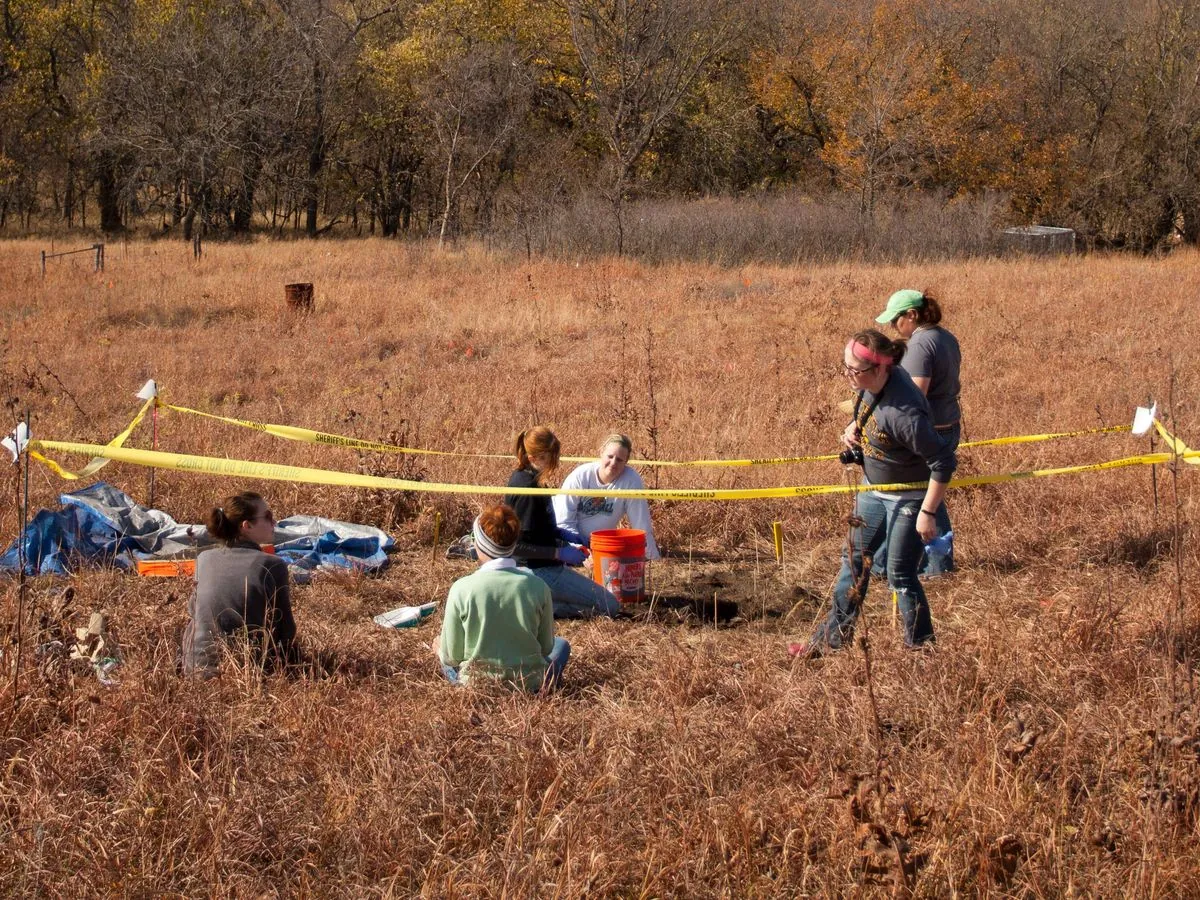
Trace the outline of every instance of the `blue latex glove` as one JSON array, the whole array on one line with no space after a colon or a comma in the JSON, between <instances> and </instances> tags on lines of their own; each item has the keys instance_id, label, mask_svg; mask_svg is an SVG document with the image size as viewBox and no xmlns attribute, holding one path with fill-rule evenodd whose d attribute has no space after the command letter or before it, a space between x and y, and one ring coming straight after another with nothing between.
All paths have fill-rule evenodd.
<instances>
[{"instance_id":1,"label":"blue latex glove","mask_svg":"<svg viewBox=\"0 0 1200 900\"><path fill-rule=\"evenodd\" d=\"M944 534L937 537L925 545L926 552L941 555L947 555L951 550L953 546L953 531L949 531Z\"/></svg>"},{"instance_id":2,"label":"blue latex glove","mask_svg":"<svg viewBox=\"0 0 1200 900\"><path fill-rule=\"evenodd\" d=\"M588 539L579 533L572 529L561 526L557 528L557 536L562 540L568 543L585 546L589 545Z\"/></svg>"},{"instance_id":3,"label":"blue latex glove","mask_svg":"<svg viewBox=\"0 0 1200 900\"><path fill-rule=\"evenodd\" d=\"M557 549L557 555L558 559L565 564L573 566L578 566L582 565L586 558L586 554L582 548L568 544Z\"/></svg>"}]
</instances>

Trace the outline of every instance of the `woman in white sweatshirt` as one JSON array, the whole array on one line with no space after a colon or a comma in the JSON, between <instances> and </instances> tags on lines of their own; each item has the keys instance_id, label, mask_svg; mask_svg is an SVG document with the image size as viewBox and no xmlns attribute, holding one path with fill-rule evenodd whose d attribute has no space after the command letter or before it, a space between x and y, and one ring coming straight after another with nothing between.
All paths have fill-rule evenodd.
<instances>
[{"instance_id":1,"label":"woman in white sweatshirt","mask_svg":"<svg viewBox=\"0 0 1200 900\"><path fill-rule=\"evenodd\" d=\"M661 557L654 538L648 503L644 500L630 500L608 493L614 490L641 490L645 488L641 476L628 466L632 445L629 436L613 433L604 440L599 461L580 465L569 474L562 484L563 489L597 490L596 496L579 496L557 495L553 498L554 511L559 531L567 540L588 545L593 531L617 528L622 518L627 517L631 528L646 532L646 560L656 560Z\"/></svg>"}]
</instances>

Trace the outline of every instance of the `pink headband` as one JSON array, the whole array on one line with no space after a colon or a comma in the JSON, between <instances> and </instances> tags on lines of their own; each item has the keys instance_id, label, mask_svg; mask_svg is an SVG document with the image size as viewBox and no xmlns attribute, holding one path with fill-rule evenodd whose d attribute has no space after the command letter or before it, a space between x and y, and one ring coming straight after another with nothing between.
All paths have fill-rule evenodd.
<instances>
[{"instance_id":1,"label":"pink headband","mask_svg":"<svg viewBox=\"0 0 1200 900\"><path fill-rule=\"evenodd\" d=\"M847 344L847 348L854 356L877 365L890 366L895 362L893 358L873 351L864 344L852 340Z\"/></svg>"}]
</instances>

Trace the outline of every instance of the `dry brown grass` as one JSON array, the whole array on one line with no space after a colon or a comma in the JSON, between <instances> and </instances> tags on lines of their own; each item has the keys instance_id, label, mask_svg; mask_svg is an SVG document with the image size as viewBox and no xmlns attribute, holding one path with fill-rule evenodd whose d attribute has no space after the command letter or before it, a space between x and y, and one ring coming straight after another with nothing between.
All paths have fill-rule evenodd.
<instances>
[{"instance_id":1,"label":"dry brown grass","mask_svg":"<svg viewBox=\"0 0 1200 900\"><path fill-rule=\"evenodd\" d=\"M663 598L740 601L741 619L715 629L683 610L659 610L652 621L564 624L575 651L564 691L549 700L452 689L442 683L427 649L437 626L388 634L368 618L399 603L439 599L465 566L430 557L431 510L461 529L478 501L161 474L158 504L182 520L198 521L208 504L236 488L263 489L276 510L364 520L393 530L402 549L381 579L332 578L297 591L297 619L316 666L305 677L262 679L232 667L213 683L187 683L173 673L187 585L92 571L75 579L69 603L61 581L35 580L23 623L23 670L15 673L16 588L0 583L0 626L9 637L0 666L0 888L5 894L472 896L760 896L869 893L1142 896L1200 893L1200 733L1194 688L1200 642L1194 542L1175 543L1170 474L1160 470L1157 514L1146 468L953 494L962 574L929 585L940 645L925 656L902 653L879 585L868 595L879 734L868 712L861 651L793 666L783 647L811 627L836 571L845 501L662 505L654 514L670 559L658 565L654 584ZM785 455L832 450L846 388L833 371L843 341L900 285L938 290L964 347L968 438L1126 422L1135 405L1174 391L1177 432L1200 443L1194 337L1200 330L1200 258L1099 258L884 267L750 268L504 260L470 248L442 255L396 243L212 246L198 265L182 245L111 247L103 277L66 262L40 281L35 243L0 244L1 388L10 418L29 405L38 437L107 440L130 418L141 381L154 376L172 401L217 412L432 447L505 452L519 427L546 421L576 454L617 425L666 458ZM459 481L502 482L505 463L404 459L309 447L170 415L161 422L165 449ZM989 472L1128 455L1147 443L1118 435L963 453L963 471ZM98 608L109 609L126 658L115 689L37 647L67 636ZM726 486L836 481L838 470L813 466L666 473L659 485ZM300 320L283 310L282 283L314 280L318 311ZM14 475L4 475L0 536L9 541L17 525ZM104 476L144 500L147 472L113 464ZM69 486L34 468L33 505L48 506ZM1165 626L1177 584L1174 549L1182 550L1185 620ZM785 521L789 558L781 569L770 559L770 520ZM1195 515L1195 470L1179 473L1183 520Z\"/></svg>"}]
</instances>

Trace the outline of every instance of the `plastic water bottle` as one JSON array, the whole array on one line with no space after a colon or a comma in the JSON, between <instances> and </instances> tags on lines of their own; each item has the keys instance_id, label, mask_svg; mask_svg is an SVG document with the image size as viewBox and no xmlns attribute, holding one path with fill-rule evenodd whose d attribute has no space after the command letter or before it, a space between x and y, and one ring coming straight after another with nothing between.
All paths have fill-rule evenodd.
<instances>
[{"instance_id":1,"label":"plastic water bottle","mask_svg":"<svg viewBox=\"0 0 1200 900\"><path fill-rule=\"evenodd\" d=\"M383 627L399 629L416 627L426 618L433 614L437 606L436 601L419 606L403 606L375 616L373 621Z\"/></svg>"}]
</instances>

